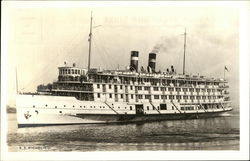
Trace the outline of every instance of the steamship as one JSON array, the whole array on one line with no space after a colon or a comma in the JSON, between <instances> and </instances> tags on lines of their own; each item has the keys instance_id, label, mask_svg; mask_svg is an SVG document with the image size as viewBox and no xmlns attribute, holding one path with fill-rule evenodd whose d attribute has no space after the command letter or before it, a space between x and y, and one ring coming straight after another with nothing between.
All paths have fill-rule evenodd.
<instances>
[{"instance_id":1,"label":"steamship","mask_svg":"<svg viewBox=\"0 0 250 161\"><path fill-rule=\"evenodd\" d=\"M228 82L224 79L217 78L208 78L204 76L196 75L189 75L185 74L185 60L186 30L185 32L183 70L183 74L177 74L173 66L168 70L161 72L156 72L156 53L149 53L147 68L138 68L139 56L139 51L131 51L130 65L125 70L103 70L90 67L91 44L92 36L92 14L91 16L89 40L89 51L88 68L81 68L76 66L76 64L70 65L64 62L64 66L58 67L59 73L57 81L47 85L38 85L36 93L18 93L16 98L17 116L18 127L52 125L66 125L79 124L102 123L118 123L127 122L150 121L189 119L194 119L219 116L223 113L232 110L230 103Z\"/></svg>"}]
</instances>

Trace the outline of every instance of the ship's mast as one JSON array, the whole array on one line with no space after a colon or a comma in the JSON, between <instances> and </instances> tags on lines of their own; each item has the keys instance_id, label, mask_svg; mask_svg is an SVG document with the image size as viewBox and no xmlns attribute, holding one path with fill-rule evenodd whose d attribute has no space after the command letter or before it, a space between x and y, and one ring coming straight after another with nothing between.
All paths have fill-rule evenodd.
<instances>
[{"instance_id":1,"label":"ship's mast","mask_svg":"<svg viewBox=\"0 0 250 161\"><path fill-rule=\"evenodd\" d=\"M89 51L88 64L88 72L90 70L91 56L91 47L92 33L92 18L93 20L92 15L92 10L91 12L91 16L90 27L89 40L88 38L89 44Z\"/></svg>"},{"instance_id":2,"label":"ship's mast","mask_svg":"<svg viewBox=\"0 0 250 161\"><path fill-rule=\"evenodd\" d=\"M185 54L186 50L185 52L186 48L186 30L185 28L184 39L184 50L183 63L183 75L185 75Z\"/></svg>"}]
</instances>

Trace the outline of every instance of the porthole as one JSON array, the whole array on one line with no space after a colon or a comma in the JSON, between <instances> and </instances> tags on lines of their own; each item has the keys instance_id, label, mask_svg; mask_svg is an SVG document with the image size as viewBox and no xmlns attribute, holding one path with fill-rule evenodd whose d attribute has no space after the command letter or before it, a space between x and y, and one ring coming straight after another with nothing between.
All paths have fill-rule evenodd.
<instances>
[{"instance_id":1,"label":"porthole","mask_svg":"<svg viewBox=\"0 0 250 161\"><path fill-rule=\"evenodd\" d=\"M59 113L62 113L62 111L59 111Z\"/></svg>"},{"instance_id":2,"label":"porthole","mask_svg":"<svg viewBox=\"0 0 250 161\"><path fill-rule=\"evenodd\" d=\"M47 107L49 105L46 104L45 106Z\"/></svg>"},{"instance_id":3,"label":"porthole","mask_svg":"<svg viewBox=\"0 0 250 161\"><path fill-rule=\"evenodd\" d=\"M35 105L33 105L33 108L35 108Z\"/></svg>"},{"instance_id":4,"label":"porthole","mask_svg":"<svg viewBox=\"0 0 250 161\"><path fill-rule=\"evenodd\" d=\"M66 107L66 105L63 106Z\"/></svg>"},{"instance_id":5,"label":"porthole","mask_svg":"<svg viewBox=\"0 0 250 161\"><path fill-rule=\"evenodd\" d=\"M57 106L54 107L57 108Z\"/></svg>"},{"instance_id":6,"label":"porthole","mask_svg":"<svg viewBox=\"0 0 250 161\"><path fill-rule=\"evenodd\" d=\"M82 106L79 107L82 108Z\"/></svg>"},{"instance_id":7,"label":"porthole","mask_svg":"<svg viewBox=\"0 0 250 161\"><path fill-rule=\"evenodd\" d=\"M73 107L75 107L74 104Z\"/></svg>"}]
</instances>

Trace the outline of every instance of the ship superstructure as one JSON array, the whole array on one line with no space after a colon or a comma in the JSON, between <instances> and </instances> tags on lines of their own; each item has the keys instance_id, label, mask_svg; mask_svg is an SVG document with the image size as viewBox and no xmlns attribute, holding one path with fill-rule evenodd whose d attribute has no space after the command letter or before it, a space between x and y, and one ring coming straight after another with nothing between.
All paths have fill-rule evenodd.
<instances>
[{"instance_id":1,"label":"ship superstructure","mask_svg":"<svg viewBox=\"0 0 250 161\"><path fill-rule=\"evenodd\" d=\"M230 103L227 81L223 79L207 78L203 76L195 75L185 75L185 55L186 31L185 36L183 70L183 74L177 74L173 66L164 72L156 72L156 60L157 54L152 52L148 54L148 66L144 69L142 66L139 70L138 64L139 60L139 51L131 51L130 56L130 64L127 69L121 70L103 70L90 68L92 26L91 22L89 38L89 60L88 69L80 68L75 65L69 66L65 63L65 66L59 67L59 73L57 81L47 85L39 85L37 89L38 93L34 94L19 94L17 97L17 118L19 126L47 125L62 124L100 123L123 122L168 120L169 119L185 119L205 117L217 116L224 112L232 110Z\"/></svg>"}]
</instances>

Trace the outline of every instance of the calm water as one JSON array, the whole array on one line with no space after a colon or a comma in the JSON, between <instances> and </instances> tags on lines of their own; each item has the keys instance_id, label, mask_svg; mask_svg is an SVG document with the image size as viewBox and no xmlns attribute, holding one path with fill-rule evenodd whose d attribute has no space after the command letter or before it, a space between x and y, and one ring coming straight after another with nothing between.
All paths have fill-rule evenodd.
<instances>
[{"instance_id":1,"label":"calm water","mask_svg":"<svg viewBox=\"0 0 250 161\"><path fill-rule=\"evenodd\" d=\"M238 113L234 111L233 113L227 114L223 117L203 119L168 121L145 123L135 124L137 123L118 125L81 125L59 126L24 128L17 128L16 119L15 114L8 114L8 123L9 127L8 132L8 138L9 151L118 151L155 150L239 150L239 117Z\"/></svg>"}]
</instances>

